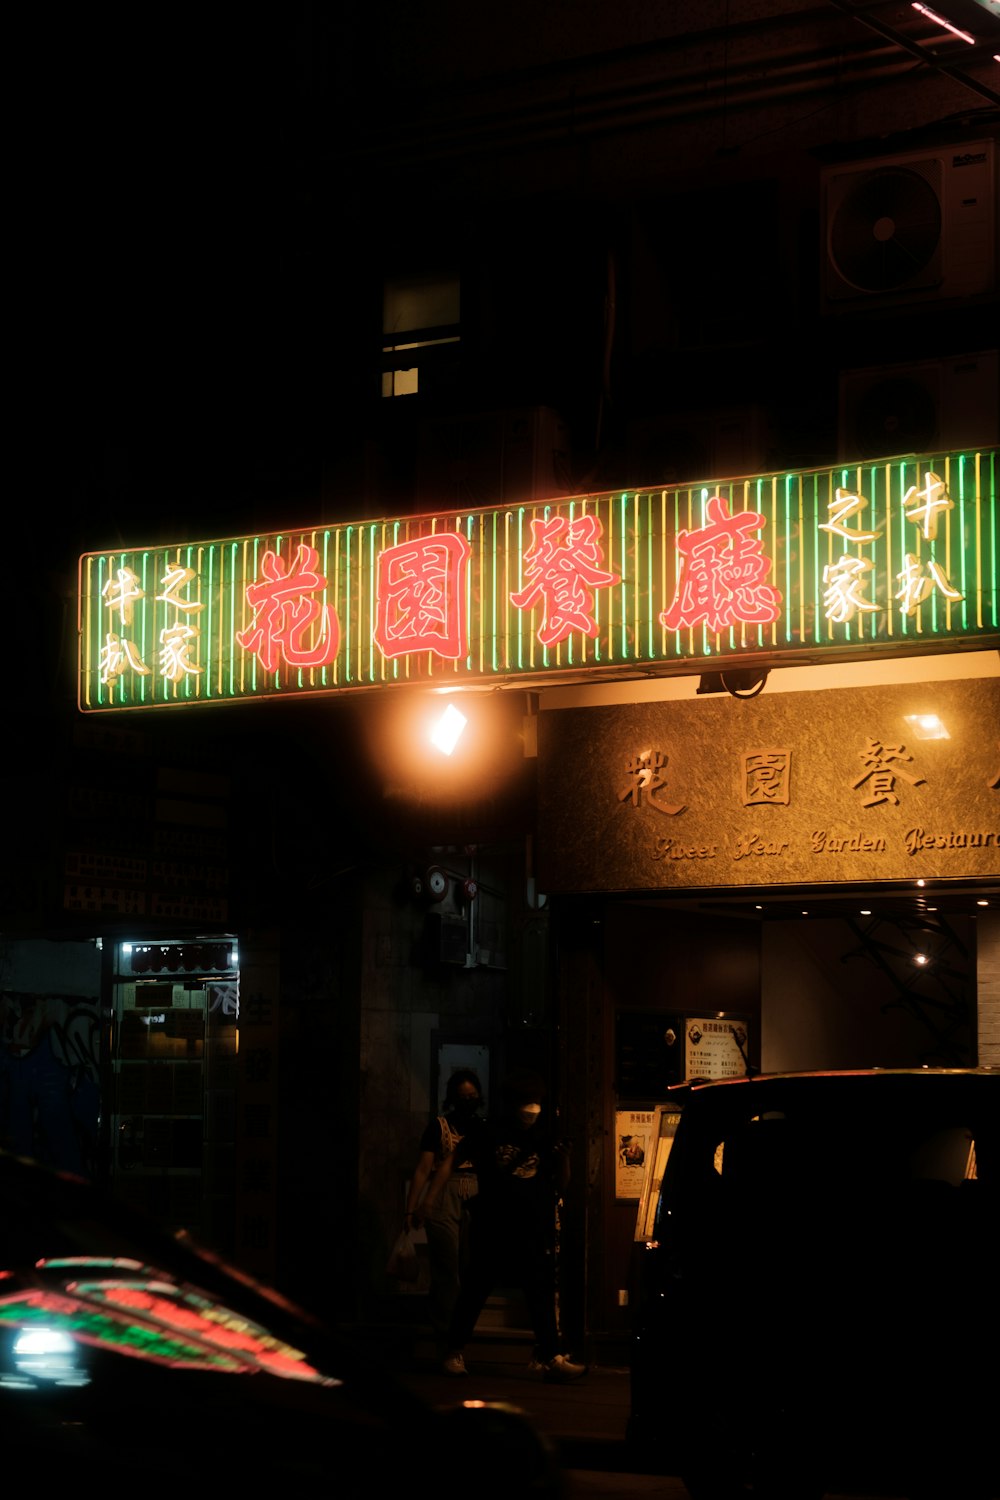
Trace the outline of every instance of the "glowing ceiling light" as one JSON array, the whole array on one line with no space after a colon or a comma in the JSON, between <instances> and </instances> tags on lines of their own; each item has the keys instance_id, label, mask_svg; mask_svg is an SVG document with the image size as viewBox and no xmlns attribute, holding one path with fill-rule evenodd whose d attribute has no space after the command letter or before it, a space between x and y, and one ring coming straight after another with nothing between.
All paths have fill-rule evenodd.
<instances>
[{"instance_id":1,"label":"glowing ceiling light","mask_svg":"<svg viewBox=\"0 0 1000 1500\"><path fill-rule=\"evenodd\" d=\"M430 738L433 745L444 754L450 756L453 752L461 735L466 727L467 719L453 704L449 704L432 729Z\"/></svg>"},{"instance_id":2,"label":"glowing ceiling light","mask_svg":"<svg viewBox=\"0 0 1000 1500\"><path fill-rule=\"evenodd\" d=\"M926 965L929 961L928 955L921 953L914 954L914 961L916 964L921 966Z\"/></svg>"}]
</instances>

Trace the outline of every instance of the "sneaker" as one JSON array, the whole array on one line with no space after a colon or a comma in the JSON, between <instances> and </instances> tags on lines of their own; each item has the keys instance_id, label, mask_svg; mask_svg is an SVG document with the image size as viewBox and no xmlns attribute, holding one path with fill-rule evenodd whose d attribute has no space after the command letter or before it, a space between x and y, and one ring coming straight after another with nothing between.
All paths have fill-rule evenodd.
<instances>
[{"instance_id":1,"label":"sneaker","mask_svg":"<svg viewBox=\"0 0 1000 1500\"><path fill-rule=\"evenodd\" d=\"M450 1355L444 1359L442 1366L443 1371L448 1374L456 1376L464 1376L468 1374L463 1356L461 1352L457 1352Z\"/></svg>"},{"instance_id":2,"label":"sneaker","mask_svg":"<svg viewBox=\"0 0 1000 1500\"><path fill-rule=\"evenodd\" d=\"M544 1380L563 1383L574 1380L588 1373L588 1365L573 1363L564 1355L556 1355L544 1368Z\"/></svg>"}]
</instances>

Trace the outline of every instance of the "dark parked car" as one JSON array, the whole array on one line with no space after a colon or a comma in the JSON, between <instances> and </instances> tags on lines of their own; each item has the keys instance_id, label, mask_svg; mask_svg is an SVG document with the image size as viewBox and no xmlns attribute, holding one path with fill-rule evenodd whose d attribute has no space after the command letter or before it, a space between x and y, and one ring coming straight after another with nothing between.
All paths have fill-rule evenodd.
<instances>
[{"instance_id":1,"label":"dark parked car","mask_svg":"<svg viewBox=\"0 0 1000 1500\"><path fill-rule=\"evenodd\" d=\"M552 1499L562 1491L554 1455L523 1413L501 1404L464 1401L446 1409L428 1408L365 1353L265 1286L201 1251L188 1240L165 1234L92 1186L0 1151L0 1438L6 1473L49 1495L63 1482L107 1484L147 1495L260 1495L276 1484L299 1494L376 1497L419 1493L444 1472L494 1500L516 1493Z\"/></svg>"},{"instance_id":2,"label":"dark parked car","mask_svg":"<svg viewBox=\"0 0 1000 1500\"><path fill-rule=\"evenodd\" d=\"M1000 1071L918 1069L769 1076L706 1084L678 1090L680 1117L665 1168L650 1243L638 1251L637 1311L632 1341L630 1438L648 1461L683 1477L694 1500L738 1495L812 1497L860 1482L894 1495L985 1500L1000 1493L1000 1449L997 1445L1000 1145Z\"/></svg>"}]
</instances>

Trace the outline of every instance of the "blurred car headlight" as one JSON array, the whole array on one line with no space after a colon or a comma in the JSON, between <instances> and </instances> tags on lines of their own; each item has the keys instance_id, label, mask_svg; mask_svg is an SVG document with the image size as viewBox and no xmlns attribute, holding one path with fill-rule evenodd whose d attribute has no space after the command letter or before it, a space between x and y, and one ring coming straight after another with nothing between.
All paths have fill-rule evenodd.
<instances>
[{"instance_id":1,"label":"blurred car headlight","mask_svg":"<svg viewBox=\"0 0 1000 1500\"><path fill-rule=\"evenodd\" d=\"M13 1352L14 1365L18 1373L36 1380L44 1380L62 1384L82 1385L88 1383L89 1378L79 1362L77 1344L71 1336L59 1329L47 1327L34 1327L21 1330L14 1339Z\"/></svg>"}]
</instances>

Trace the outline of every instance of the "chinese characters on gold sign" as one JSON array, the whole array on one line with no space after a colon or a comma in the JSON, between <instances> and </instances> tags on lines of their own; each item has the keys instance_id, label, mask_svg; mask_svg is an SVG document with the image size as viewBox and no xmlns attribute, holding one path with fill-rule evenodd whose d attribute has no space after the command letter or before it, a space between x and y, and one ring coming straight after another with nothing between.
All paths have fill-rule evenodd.
<instances>
[{"instance_id":1,"label":"chinese characters on gold sign","mask_svg":"<svg viewBox=\"0 0 1000 1500\"><path fill-rule=\"evenodd\" d=\"M924 786L926 778L907 769L914 759L902 744L889 746L868 737L858 754L864 770L850 784L852 789L864 792L862 806L871 807L884 803L900 805L895 783L900 779L912 787ZM791 752L788 748L758 750L739 756L743 806L791 805ZM646 805L660 812L678 815L687 810L684 804L667 802L663 794L667 784L660 772L666 769L668 757L661 749L649 749L633 754L626 763L627 781L617 800L636 808Z\"/></svg>"},{"instance_id":2,"label":"chinese characters on gold sign","mask_svg":"<svg viewBox=\"0 0 1000 1500\"><path fill-rule=\"evenodd\" d=\"M670 803L664 795L667 784L666 778L660 775L661 770L665 770L668 758L657 750L639 752L630 759L627 768L628 778L619 800L629 801L634 808L644 803L660 812L675 815L684 811L684 805Z\"/></svg>"}]
</instances>

